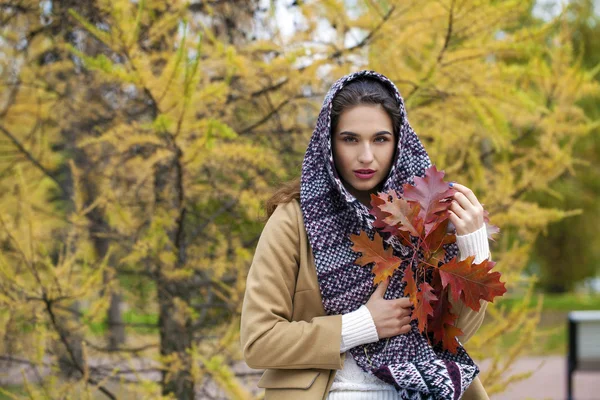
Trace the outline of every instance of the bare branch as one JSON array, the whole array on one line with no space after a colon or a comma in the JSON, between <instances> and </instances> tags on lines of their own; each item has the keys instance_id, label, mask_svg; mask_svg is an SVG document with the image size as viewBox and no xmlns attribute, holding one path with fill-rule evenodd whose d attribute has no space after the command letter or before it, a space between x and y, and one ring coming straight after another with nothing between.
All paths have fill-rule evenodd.
<instances>
[{"instance_id":1,"label":"bare branch","mask_svg":"<svg viewBox=\"0 0 600 400\"><path fill-rule=\"evenodd\" d=\"M448 26L445 38L445 41L443 46L438 56L437 61L438 64L441 63L442 58L448 47L451 39L452 34L453 22L453 16L454 10L455 0L452 0L452 1L449 13L448 22Z\"/></svg>"},{"instance_id":2,"label":"bare branch","mask_svg":"<svg viewBox=\"0 0 600 400\"><path fill-rule=\"evenodd\" d=\"M368 44L375 35L389 19L392 15L395 9L395 6L392 6L388 12L383 17L379 24L372 30L369 33L362 41L358 43L353 46L339 50L335 52L330 56L333 58L338 58L342 55L363 47Z\"/></svg>"},{"instance_id":3,"label":"bare branch","mask_svg":"<svg viewBox=\"0 0 600 400\"><path fill-rule=\"evenodd\" d=\"M71 362L76 369L85 377L85 372L83 367L79 363L76 356L73 351L70 345L63 328L59 325L53 310L53 302L49 299L45 298L44 301L46 306L46 310L50 317L53 326L56 332L57 332L71 359ZM112 393L93 378L87 378L87 381L92 384L97 386L99 390L109 398L114 400L118 399Z\"/></svg>"},{"instance_id":4,"label":"bare branch","mask_svg":"<svg viewBox=\"0 0 600 400\"><path fill-rule=\"evenodd\" d=\"M260 120L253 124L243 129L238 133L242 134L245 134L250 132L255 128L265 123L274 115L278 112L286 105L291 101L291 98L288 98L280 103L277 107L273 108L269 113Z\"/></svg>"},{"instance_id":5,"label":"bare branch","mask_svg":"<svg viewBox=\"0 0 600 400\"><path fill-rule=\"evenodd\" d=\"M43 166L39 162L29 151L25 149L18 139L9 131L2 125L0 123L0 131L2 131L27 159L37 167L41 171L55 182L64 194L68 194L68 192L64 186L58 181L54 175Z\"/></svg>"}]
</instances>

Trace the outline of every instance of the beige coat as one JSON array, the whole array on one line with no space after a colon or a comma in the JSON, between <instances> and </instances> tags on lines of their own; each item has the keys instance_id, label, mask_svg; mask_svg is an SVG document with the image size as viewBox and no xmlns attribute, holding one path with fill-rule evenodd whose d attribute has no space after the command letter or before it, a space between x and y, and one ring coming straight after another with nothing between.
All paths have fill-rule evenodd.
<instances>
[{"instance_id":1,"label":"beige coat","mask_svg":"<svg viewBox=\"0 0 600 400\"><path fill-rule=\"evenodd\" d=\"M251 368L266 369L257 386L265 389L265 400L317 400L326 399L337 370L343 368L346 353L340 354L341 334L341 315L327 315L323 309L313 256L304 225L299 202L295 199L289 203L279 205L267 222L259 240L248 276L241 317L241 344L245 360ZM459 315L458 326L465 334L458 338L463 344L476 332L482 322L487 303L482 301L481 311L477 314L461 303L453 304L453 312ZM488 400L487 394L477 377L461 399Z\"/></svg>"}]
</instances>

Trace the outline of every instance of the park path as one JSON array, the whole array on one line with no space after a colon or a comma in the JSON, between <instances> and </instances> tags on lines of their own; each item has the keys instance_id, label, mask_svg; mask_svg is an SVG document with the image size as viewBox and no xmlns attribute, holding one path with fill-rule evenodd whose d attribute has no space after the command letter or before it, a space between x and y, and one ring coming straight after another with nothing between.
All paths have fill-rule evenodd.
<instances>
[{"instance_id":1,"label":"park path","mask_svg":"<svg viewBox=\"0 0 600 400\"><path fill-rule=\"evenodd\" d=\"M566 400L566 362L564 356L546 356L544 357L523 357L518 359L511 368L510 373L519 373L534 370L533 374L528 379L511 384L505 392L491 396L491 400ZM600 400L600 371L596 372L576 372L574 376L574 400ZM4 385L17 385L22 383L22 370L30 381L35 381L36 377L31 369L25 368L21 365L11 365L4 363L0 363L0 388ZM233 369L240 380L252 393L256 394L263 391L255 386L260 376L260 371L252 370L243 362L239 362L234 365ZM217 399L228 399L212 381L211 382L203 388L199 388L198 399L212 398ZM132 362L136 365L127 365L127 367L143 368L150 366L145 364L139 359ZM153 380L158 380L158 373L148 373L143 377ZM479 363L480 368L484 373L486 366L486 361ZM41 374L46 375L48 371L41 370ZM127 376L126 378L136 378Z\"/></svg>"},{"instance_id":2,"label":"park path","mask_svg":"<svg viewBox=\"0 0 600 400\"><path fill-rule=\"evenodd\" d=\"M534 371L530 377L522 381L512 383L505 392L490 396L490 400L566 400L566 356L545 356L543 357L522 357L515 361L510 370L510 374ZM596 372L575 372L573 381L574 391L574 400L600 400L600 371ZM252 375L244 382L249 388L256 389L253 384L258 380L258 375ZM252 371L241 362L237 367L239 372L247 372ZM485 361L479 364L481 370L485 371L486 365Z\"/></svg>"},{"instance_id":3,"label":"park path","mask_svg":"<svg viewBox=\"0 0 600 400\"><path fill-rule=\"evenodd\" d=\"M490 400L566 400L566 356L545 356L543 357L522 357L515 361L510 370L510 374L534 371L528 379L511 384L505 392L490 396ZM575 372L573 381L574 391L574 400L600 400L600 371L596 372ZM257 394L255 384L260 375L251 375L246 378L244 383ZM247 373L252 371L241 361L236 367L237 372ZM486 361L478 364L481 370L485 371Z\"/></svg>"},{"instance_id":4,"label":"park path","mask_svg":"<svg viewBox=\"0 0 600 400\"><path fill-rule=\"evenodd\" d=\"M566 356L546 356L544 357L524 357L517 360L510 369L511 373L519 373L533 370L535 371L529 378L519 382L511 384L505 392L491 396L489 400L566 400ZM573 400L600 400L600 371L595 372L575 372L573 380ZM481 362L480 369L485 372L485 362Z\"/></svg>"}]
</instances>

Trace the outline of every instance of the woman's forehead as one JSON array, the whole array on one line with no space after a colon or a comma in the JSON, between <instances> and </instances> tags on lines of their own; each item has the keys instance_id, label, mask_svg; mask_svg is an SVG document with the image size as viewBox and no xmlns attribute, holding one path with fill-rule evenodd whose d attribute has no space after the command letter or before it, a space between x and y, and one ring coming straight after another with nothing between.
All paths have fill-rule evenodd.
<instances>
[{"instance_id":1,"label":"woman's forehead","mask_svg":"<svg viewBox=\"0 0 600 400\"><path fill-rule=\"evenodd\" d=\"M371 133L371 131L388 130L393 129L392 119L381 105L377 104L375 105L369 104L367 105L359 105L346 109L341 114L336 129L337 132L342 132L348 130L357 133Z\"/></svg>"}]
</instances>

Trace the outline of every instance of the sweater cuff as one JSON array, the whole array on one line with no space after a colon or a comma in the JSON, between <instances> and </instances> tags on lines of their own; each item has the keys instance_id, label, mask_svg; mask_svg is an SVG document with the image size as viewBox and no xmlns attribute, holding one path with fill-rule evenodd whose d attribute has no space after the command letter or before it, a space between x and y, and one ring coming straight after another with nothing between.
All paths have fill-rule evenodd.
<instances>
[{"instance_id":1,"label":"sweater cuff","mask_svg":"<svg viewBox=\"0 0 600 400\"><path fill-rule=\"evenodd\" d=\"M341 345L340 352L341 354L356 346L368 343L377 342L379 339L373 319L366 305L362 305L360 308L352 312L342 315Z\"/></svg>"},{"instance_id":2,"label":"sweater cuff","mask_svg":"<svg viewBox=\"0 0 600 400\"><path fill-rule=\"evenodd\" d=\"M484 224L481 228L476 231L466 235L456 236L456 242L460 252L460 259L461 261L465 259L469 256L475 256L474 264L478 264L490 257L489 244L487 236L486 225Z\"/></svg>"}]
</instances>

